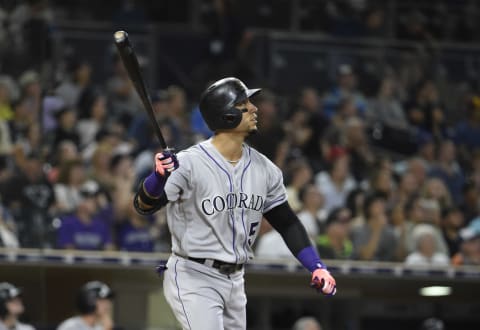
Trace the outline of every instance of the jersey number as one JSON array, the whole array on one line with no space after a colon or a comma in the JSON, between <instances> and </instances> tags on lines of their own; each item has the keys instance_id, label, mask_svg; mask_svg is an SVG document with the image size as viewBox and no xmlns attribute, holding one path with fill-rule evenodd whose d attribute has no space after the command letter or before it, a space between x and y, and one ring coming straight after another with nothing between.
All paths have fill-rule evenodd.
<instances>
[{"instance_id":1,"label":"jersey number","mask_svg":"<svg viewBox=\"0 0 480 330\"><path fill-rule=\"evenodd\" d=\"M259 222L254 222L250 224L250 228L248 236L249 236L248 241L248 243L251 247L252 243L252 239L256 232L257 228L257 227L259 224Z\"/></svg>"}]
</instances>

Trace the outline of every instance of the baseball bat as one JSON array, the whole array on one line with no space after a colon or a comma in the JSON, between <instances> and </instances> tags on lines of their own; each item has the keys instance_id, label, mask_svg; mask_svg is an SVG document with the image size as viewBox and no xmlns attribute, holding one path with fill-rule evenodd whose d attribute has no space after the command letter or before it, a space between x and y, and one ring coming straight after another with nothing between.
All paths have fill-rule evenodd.
<instances>
[{"instance_id":1,"label":"baseball bat","mask_svg":"<svg viewBox=\"0 0 480 330\"><path fill-rule=\"evenodd\" d=\"M151 99L146 87L140 68L136 54L129 40L127 32L123 31L116 31L114 34L114 41L122 61L135 88L139 96L148 115L157 138L163 150L169 150L154 114Z\"/></svg>"}]
</instances>

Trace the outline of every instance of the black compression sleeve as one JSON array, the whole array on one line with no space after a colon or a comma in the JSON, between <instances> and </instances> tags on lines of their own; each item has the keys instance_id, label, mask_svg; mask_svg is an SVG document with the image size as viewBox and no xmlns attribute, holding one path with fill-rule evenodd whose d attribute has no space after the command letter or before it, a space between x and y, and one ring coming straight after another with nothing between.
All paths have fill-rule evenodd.
<instances>
[{"instance_id":1,"label":"black compression sleeve","mask_svg":"<svg viewBox=\"0 0 480 330\"><path fill-rule=\"evenodd\" d=\"M269 222L275 230L279 232L288 247L295 257L300 251L306 247L311 246L311 244L306 231L303 225L300 221L287 202L285 202L264 214L264 216Z\"/></svg>"}]
</instances>

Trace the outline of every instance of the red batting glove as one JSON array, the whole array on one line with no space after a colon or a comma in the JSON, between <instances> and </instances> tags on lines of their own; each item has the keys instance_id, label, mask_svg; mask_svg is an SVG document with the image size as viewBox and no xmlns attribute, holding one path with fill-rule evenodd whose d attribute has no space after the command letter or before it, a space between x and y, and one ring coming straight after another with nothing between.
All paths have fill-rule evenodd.
<instances>
[{"instance_id":1,"label":"red batting glove","mask_svg":"<svg viewBox=\"0 0 480 330\"><path fill-rule=\"evenodd\" d=\"M169 175L169 173L174 171L174 170L178 168L179 164L176 156L174 152L166 151L162 153L157 153L155 156L155 169L156 173L162 176Z\"/></svg>"},{"instance_id":2,"label":"red batting glove","mask_svg":"<svg viewBox=\"0 0 480 330\"><path fill-rule=\"evenodd\" d=\"M324 268L317 268L312 274L312 279L310 285L312 287L323 293L324 295L331 296L335 295L336 291L336 282L332 275Z\"/></svg>"}]
</instances>

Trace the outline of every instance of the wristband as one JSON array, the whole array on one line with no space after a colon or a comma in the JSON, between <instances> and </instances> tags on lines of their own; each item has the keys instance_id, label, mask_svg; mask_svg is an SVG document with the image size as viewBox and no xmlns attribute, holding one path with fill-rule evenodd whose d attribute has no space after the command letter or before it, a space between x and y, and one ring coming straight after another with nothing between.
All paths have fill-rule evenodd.
<instances>
[{"instance_id":1,"label":"wristband","mask_svg":"<svg viewBox=\"0 0 480 330\"><path fill-rule=\"evenodd\" d=\"M312 273L317 269L322 268L322 269L326 269L326 267L321 260L317 252L312 245L304 248L297 254L296 258L300 261L302 265Z\"/></svg>"}]
</instances>

